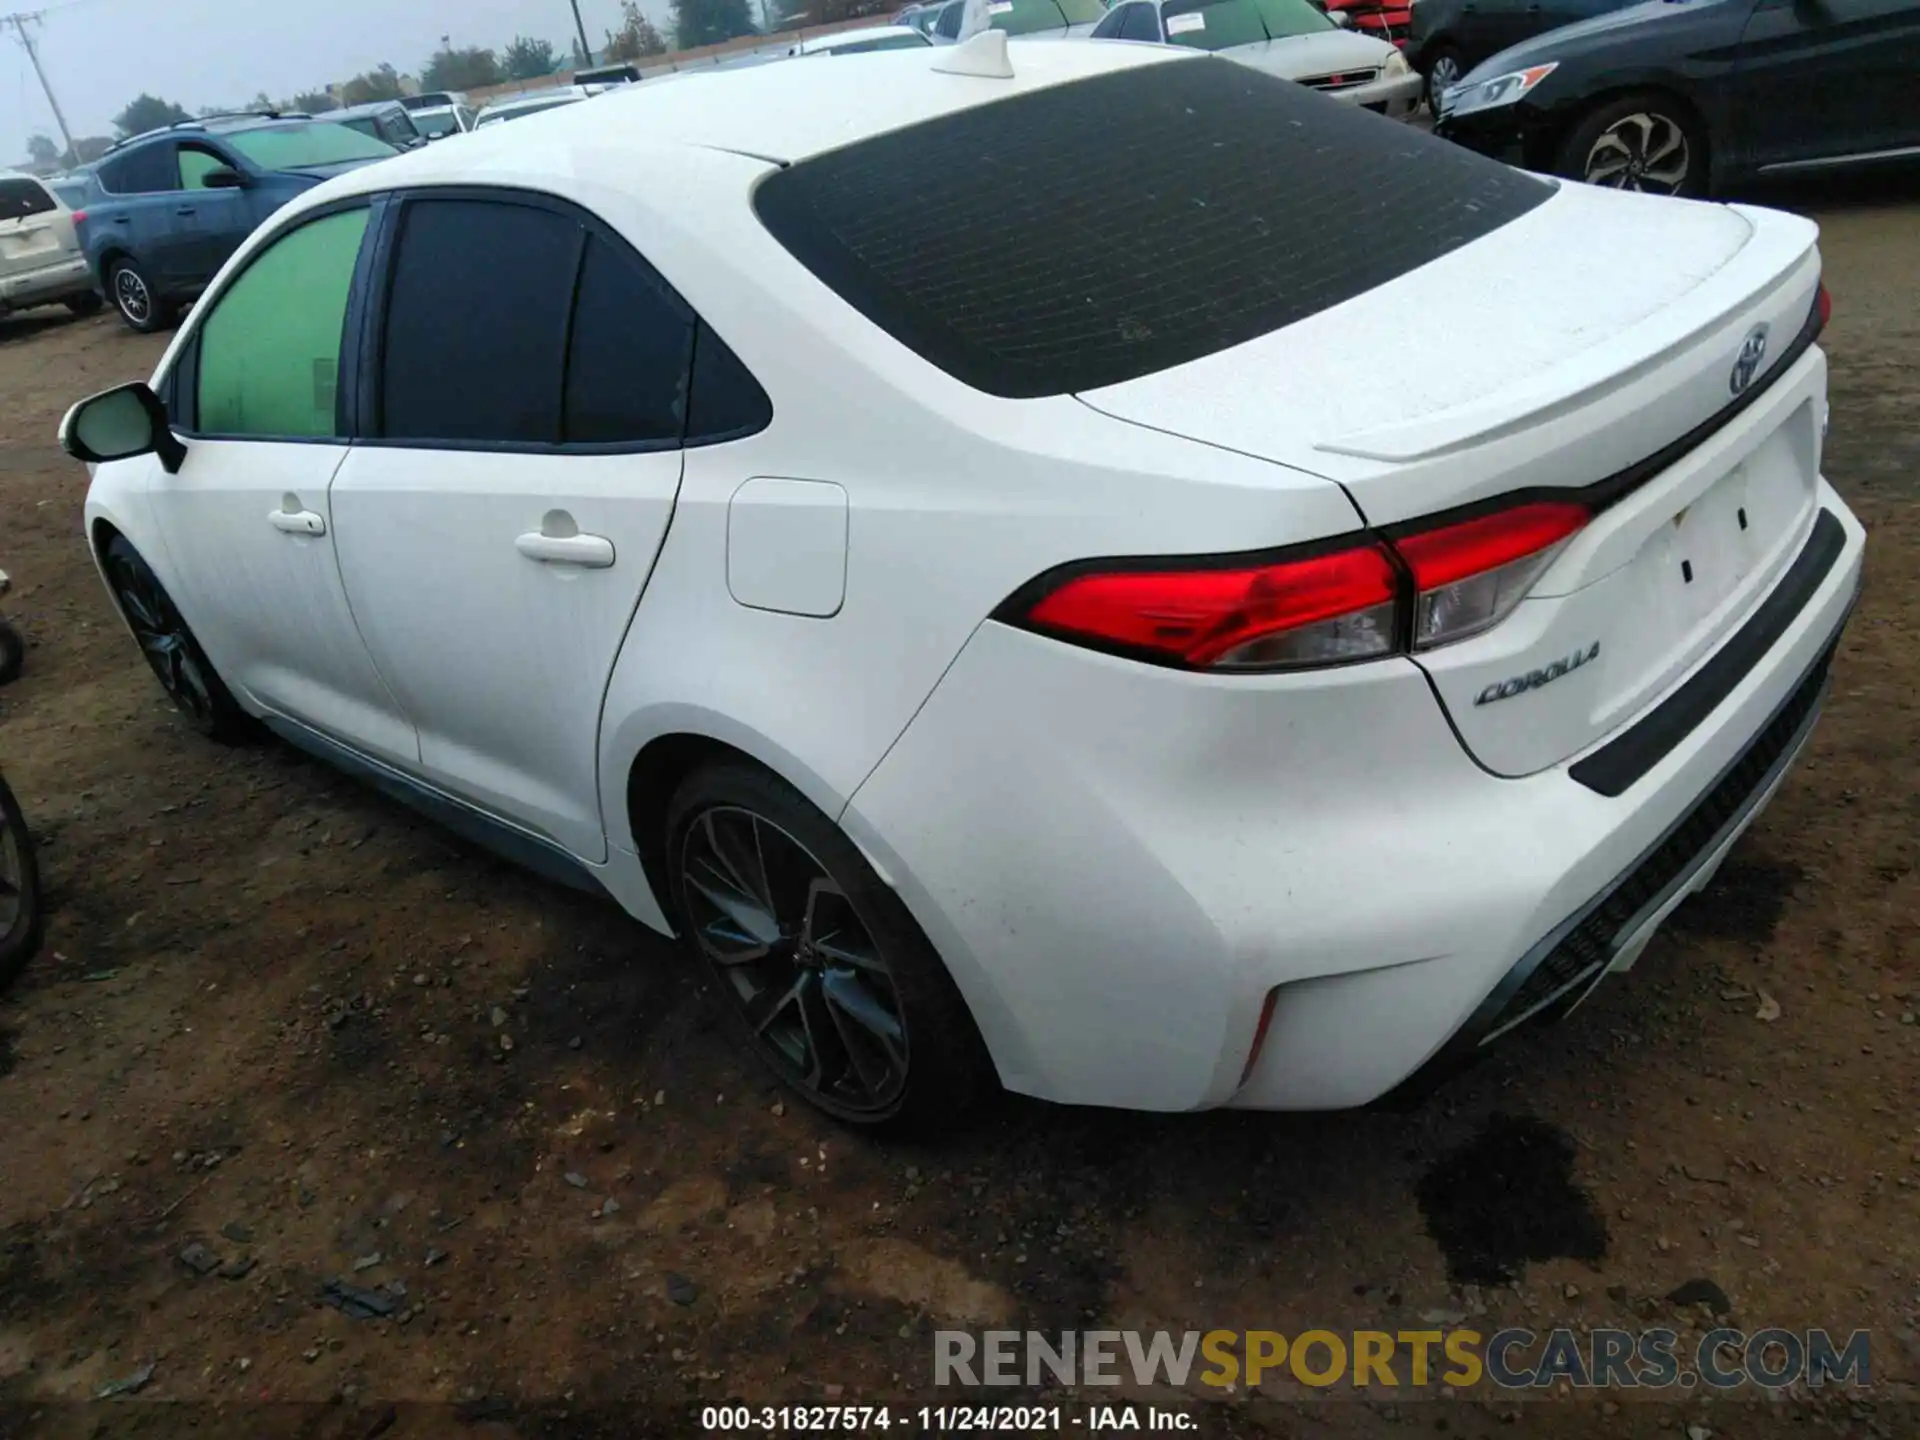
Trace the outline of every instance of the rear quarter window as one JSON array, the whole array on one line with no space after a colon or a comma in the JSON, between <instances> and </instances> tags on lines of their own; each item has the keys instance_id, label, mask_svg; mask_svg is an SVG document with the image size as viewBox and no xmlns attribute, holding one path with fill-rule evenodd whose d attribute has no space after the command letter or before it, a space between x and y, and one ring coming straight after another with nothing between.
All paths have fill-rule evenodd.
<instances>
[{"instance_id":1,"label":"rear quarter window","mask_svg":"<svg viewBox=\"0 0 1920 1440\"><path fill-rule=\"evenodd\" d=\"M995 395L1026 398L1095 389L1189 362L1297 322L1384 284L1506 225L1550 198L1555 186L1459 147L1221 58L1195 57L1117 71L976 106L819 155L771 175L754 192L760 221L797 260L883 331L966 384Z\"/></svg>"}]
</instances>

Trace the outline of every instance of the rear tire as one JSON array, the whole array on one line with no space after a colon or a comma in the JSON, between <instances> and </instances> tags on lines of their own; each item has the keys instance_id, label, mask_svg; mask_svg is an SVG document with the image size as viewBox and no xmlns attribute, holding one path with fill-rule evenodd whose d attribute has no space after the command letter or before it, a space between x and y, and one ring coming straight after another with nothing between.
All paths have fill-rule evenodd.
<instances>
[{"instance_id":1,"label":"rear tire","mask_svg":"<svg viewBox=\"0 0 1920 1440\"><path fill-rule=\"evenodd\" d=\"M165 328L173 320L174 308L161 299L143 270L131 259L123 258L112 262L107 279L108 292L122 321L138 334L154 333Z\"/></svg>"},{"instance_id":2,"label":"rear tire","mask_svg":"<svg viewBox=\"0 0 1920 1440\"><path fill-rule=\"evenodd\" d=\"M1575 125L1562 145L1553 167L1558 174L1588 183L1643 193L1698 198L1708 189L1708 139L1704 126L1688 107L1661 93L1640 93L1621 97L1593 109Z\"/></svg>"},{"instance_id":3,"label":"rear tire","mask_svg":"<svg viewBox=\"0 0 1920 1440\"><path fill-rule=\"evenodd\" d=\"M87 316L99 312L103 304L101 297L90 291L83 294L68 297L63 304L76 316Z\"/></svg>"},{"instance_id":4,"label":"rear tire","mask_svg":"<svg viewBox=\"0 0 1920 1440\"><path fill-rule=\"evenodd\" d=\"M168 697L195 731L219 742L232 743L249 737L253 724L225 686L165 590L132 543L117 534L106 545L103 560L109 584L143 654Z\"/></svg>"},{"instance_id":5,"label":"rear tire","mask_svg":"<svg viewBox=\"0 0 1920 1440\"><path fill-rule=\"evenodd\" d=\"M25 640L14 627L0 620L0 684L10 682L20 674L24 666L25 654Z\"/></svg>"},{"instance_id":6,"label":"rear tire","mask_svg":"<svg viewBox=\"0 0 1920 1440\"><path fill-rule=\"evenodd\" d=\"M45 925L35 851L23 813L4 778L0 778L0 993L9 987L40 948Z\"/></svg>"},{"instance_id":7,"label":"rear tire","mask_svg":"<svg viewBox=\"0 0 1920 1440\"><path fill-rule=\"evenodd\" d=\"M953 1127L995 1087L991 1061L958 988L905 906L838 826L784 781L747 762L726 762L698 769L681 784L666 817L666 861L680 928L739 1038L775 1076L814 1106L843 1122L871 1130L922 1132Z\"/></svg>"}]
</instances>

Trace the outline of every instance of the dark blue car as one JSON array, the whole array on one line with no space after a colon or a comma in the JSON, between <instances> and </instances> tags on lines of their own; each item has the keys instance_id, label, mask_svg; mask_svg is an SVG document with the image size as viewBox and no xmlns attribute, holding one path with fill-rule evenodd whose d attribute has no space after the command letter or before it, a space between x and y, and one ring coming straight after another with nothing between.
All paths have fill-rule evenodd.
<instances>
[{"instance_id":1,"label":"dark blue car","mask_svg":"<svg viewBox=\"0 0 1920 1440\"><path fill-rule=\"evenodd\" d=\"M260 222L296 195L331 176L397 154L393 146L342 125L304 117L260 114L204 119L137 136L113 148L93 168L88 193L74 216L95 282L129 327L144 334L167 326L183 304L202 291L230 255Z\"/></svg>"}]
</instances>

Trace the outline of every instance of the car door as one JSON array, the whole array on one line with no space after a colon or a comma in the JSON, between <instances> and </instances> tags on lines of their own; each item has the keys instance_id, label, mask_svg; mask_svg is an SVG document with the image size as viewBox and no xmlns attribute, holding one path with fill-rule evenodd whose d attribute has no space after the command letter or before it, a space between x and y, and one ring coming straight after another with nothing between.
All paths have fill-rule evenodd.
<instances>
[{"instance_id":1,"label":"car door","mask_svg":"<svg viewBox=\"0 0 1920 1440\"><path fill-rule=\"evenodd\" d=\"M332 483L344 584L376 662L419 729L422 773L433 785L591 862L607 854L597 779L597 741L604 687L664 536L677 494L694 328L691 314L623 240L584 212L528 193L478 190L405 197L396 215L363 399L370 431Z\"/></svg>"},{"instance_id":2,"label":"car door","mask_svg":"<svg viewBox=\"0 0 1920 1440\"><path fill-rule=\"evenodd\" d=\"M1756 168L1797 168L1920 145L1920 110L1914 105L1920 84L1920 0L1760 0L1742 35L1734 89L1735 120L1745 161Z\"/></svg>"},{"instance_id":3,"label":"car door","mask_svg":"<svg viewBox=\"0 0 1920 1440\"><path fill-rule=\"evenodd\" d=\"M246 190L239 187L208 187L204 177L220 168L245 173L233 158L205 143L184 140L177 146L176 159L182 189L174 209L179 228L179 272L184 284L207 282L238 248L253 228L252 210Z\"/></svg>"},{"instance_id":4,"label":"car door","mask_svg":"<svg viewBox=\"0 0 1920 1440\"><path fill-rule=\"evenodd\" d=\"M357 202L303 219L264 248L205 305L166 385L176 427L187 437L188 453L177 474L156 470L150 485L154 513L174 572L168 584L224 680L264 708L390 763L413 767L419 758L415 734L372 662L342 588L326 488L349 451L339 375L362 249L372 215L366 203Z\"/></svg>"},{"instance_id":5,"label":"car door","mask_svg":"<svg viewBox=\"0 0 1920 1440\"><path fill-rule=\"evenodd\" d=\"M1456 37L1463 54L1463 70L1469 70L1501 50L1518 43L1542 27L1532 22L1525 8L1530 0L1466 0L1460 7Z\"/></svg>"},{"instance_id":6,"label":"car door","mask_svg":"<svg viewBox=\"0 0 1920 1440\"><path fill-rule=\"evenodd\" d=\"M91 253L109 247L130 252L155 282L166 288L170 277L173 197L180 185L171 141L153 140L108 157L97 169L102 188L112 200L96 223L102 234L88 245Z\"/></svg>"}]
</instances>

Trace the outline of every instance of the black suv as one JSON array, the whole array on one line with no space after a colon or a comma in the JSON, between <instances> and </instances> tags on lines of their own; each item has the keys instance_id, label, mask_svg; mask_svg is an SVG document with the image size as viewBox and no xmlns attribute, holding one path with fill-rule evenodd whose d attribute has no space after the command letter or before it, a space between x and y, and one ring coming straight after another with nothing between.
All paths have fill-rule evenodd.
<instances>
[{"instance_id":1,"label":"black suv","mask_svg":"<svg viewBox=\"0 0 1920 1440\"><path fill-rule=\"evenodd\" d=\"M337 124L302 116L262 113L207 118L136 136L114 147L95 166L74 219L95 282L131 328L147 333L169 324L180 304L198 294L257 225L293 197L333 175L398 153L392 145Z\"/></svg>"}]
</instances>

